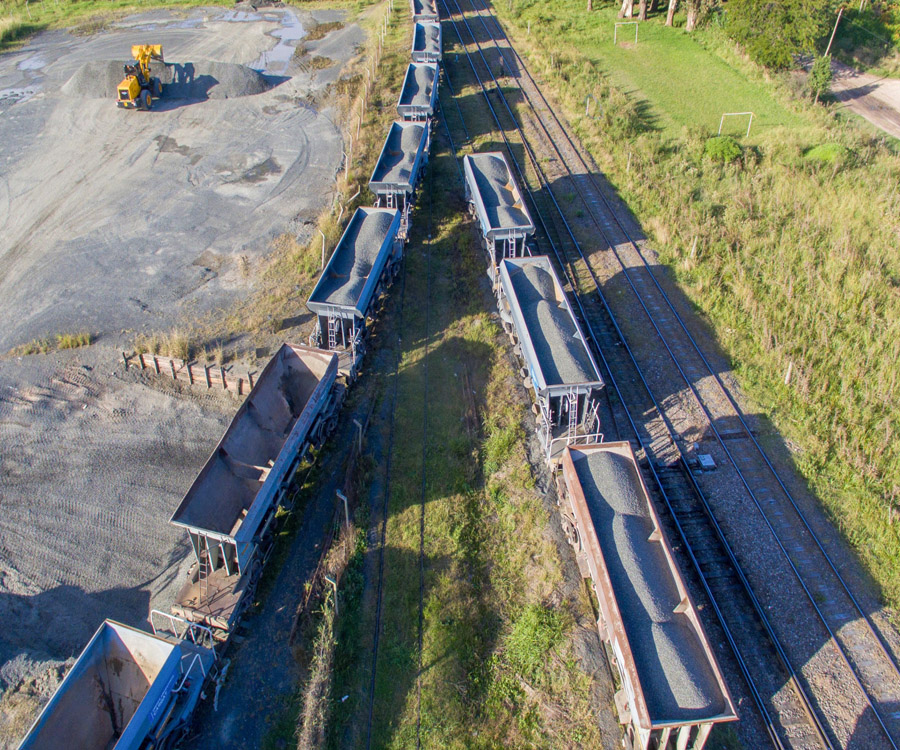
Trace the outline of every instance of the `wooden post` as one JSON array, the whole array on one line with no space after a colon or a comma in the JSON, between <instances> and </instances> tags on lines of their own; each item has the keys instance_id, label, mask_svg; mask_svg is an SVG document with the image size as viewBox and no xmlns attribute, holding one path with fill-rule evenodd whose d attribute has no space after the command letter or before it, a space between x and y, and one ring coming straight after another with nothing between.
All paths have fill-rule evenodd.
<instances>
[{"instance_id":1,"label":"wooden post","mask_svg":"<svg viewBox=\"0 0 900 750\"><path fill-rule=\"evenodd\" d=\"M138 356L141 367L142 370L146 368L146 366L144 360L143 353L139 353Z\"/></svg>"},{"instance_id":2,"label":"wooden post","mask_svg":"<svg viewBox=\"0 0 900 750\"><path fill-rule=\"evenodd\" d=\"M128 370L129 368L129 362L125 352L123 350L122 354L125 366L125 369Z\"/></svg>"},{"instance_id":3,"label":"wooden post","mask_svg":"<svg viewBox=\"0 0 900 750\"><path fill-rule=\"evenodd\" d=\"M174 359L170 359L169 361L172 374L173 380L177 380L176 370L175 367L174 363Z\"/></svg>"},{"instance_id":4,"label":"wooden post","mask_svg":"<svg viewBox=\"0 0 900 750\"><path fill-rule=\"evenodd\" d=\"M160 375L160 369L158 360L156 356L157 355L153 355L153 361L156 373L156 374Z\"/></svg>"},{"instance_id":5,"label":"wooden post","mask_svg":"<svg viewBox=\"0 0 900 750\"><path fill-rule=\"evenodd\" d=\"M222 380L223 388L223 389L227 390L227 384L226 380L225 371L223 367L219 367Z\"/></svg>"},{"instance_id":6,"label":"wooden post","mask_svg":"<svg viewBox=\"0 0 900 750\"><path fill-rule=\"evenodd\" d=\"M204 365L204 373L206 381L207 387L209 390L211 387L211 382L209 372L209 367L206 365Z\"/></svg>"},{"instance_id":7,"label":"wooden post","mask_svg":"<svg viewBox=\"0 0 900 750\"><path fill-rule=\"evenodd\" d=\"M194 382L191 365L190 363L186 363L186 367L189 379L190 384L193 386Z\"/></svg>"},{"instance_id":8,"label":"wooden post","mask_svg":"<svg viewBox=\"0 0 900 750\"><path fill-rule=\"evenodd\" d=\"M248 380L251 391L254 385L253 380L253 373L248 373Z\"/></svg>"},{"instance_id":9,"label":"wooden post","mask_svg":"<svg viewBox=\"0 0 900 750\"><path fill-rule=\"evenodd\" d=\"M239 396L243 395L242 392L243 383L243 379L239 377L238 379L237 390Z\"/></svg>"}]
</instances>

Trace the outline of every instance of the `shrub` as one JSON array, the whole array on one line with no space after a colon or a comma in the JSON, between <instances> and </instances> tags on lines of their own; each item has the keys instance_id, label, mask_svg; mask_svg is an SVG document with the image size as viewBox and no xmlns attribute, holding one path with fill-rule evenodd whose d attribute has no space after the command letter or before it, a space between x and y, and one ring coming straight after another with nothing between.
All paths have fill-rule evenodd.
<instances>
[{"instance_id":1,"label":"shrub","mask_svg":"<svg viewBox=\"0 0 900 750\"><path fill-rule=\"evenodd\" d=\"M806 161L814 164L831 165L837 163L841 164L845 163L849 160L851 153L849 149L842 145L837 143L824 143L809 149L804 155Z\"/></svg>"},{"instance_id":2,"label":"shrub","mask_svg":"<svg viewBox=\"0 0 900 750\"><path fill-rule=\"evenodd\" d=\"M742 149L739 143L731 136L715 136L707 140L704 148L704 152L707 157L714 161L728 163L733 161L740 157L742 153Z\"/></svg>"}]
</instances>

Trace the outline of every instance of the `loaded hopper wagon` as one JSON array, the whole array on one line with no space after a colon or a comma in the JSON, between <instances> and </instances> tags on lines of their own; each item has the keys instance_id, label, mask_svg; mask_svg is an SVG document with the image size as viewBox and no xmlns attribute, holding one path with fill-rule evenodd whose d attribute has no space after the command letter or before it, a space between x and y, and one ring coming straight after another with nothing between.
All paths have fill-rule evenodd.
<instances>
[{"instance_id":1,"label":"loaded hopper wagon","mask_svg":"<svg viewBox=\"0 0 900 750\"><path fill-rule=\"evenodd\" d=\"M403 240L398 236L402 216L397 209L359 207L355 212L337 245L307 303L308 309L317 316L317 325L312 340L325 349L341 352L340 369L352 380L356 376L358 365L364 353L364 340L368 318L374 314L374 307L385 288L396 273L402 256Z\"/></svg>"},{"instance_id":2,"label":"loaded hopper wagon","mask_svg":"<svg viewBox=\"0 0 900 750\"><path fill-rule=\"evenodd\" d=\"M701 750L714 724L737 719L731 697L676 564L628 441L568 447L564 453L559 484L564 529L579 558L579 565L592 580L601 612L598 625L602 639L610 644L622 686L615 699L621 723L626 725L627 745L638 750Z\"/></svg>"},{"instance_id":3,"label":"loaded hopper wagon","mask_svg":"<svg viewBox=\"0 0 900 750\"><path fill-rule=\"evenodd\" d=\"M535 227L504 155L500 152L487 152L464 156L464 167L466 198L479 224L484 246L490 258L490 278L495 284L497 280L497 267L504 258L522 257L526 255L526 238L534 234Z\"/></svg>"},{"instance_id":4,"label":"loaded hopper wagon","mask_svg":"<svg viewBox=\"0 0 900 750\"><path fill-rule=\"evenodd\" d=\"M547 458L553 463L558 462L565 445L600 441L596 394L604 386L595 362L557 276L547 256L536 256L528 258L506 259L500 265L500 313L505 327L516 343L525 364L523 372L527 385L535 390L538 430Z\"/></svg>"},{"instance_id":5,"label":"loaded hopper wagon","mask_svg":"<svg viewBox=\"0 0 900 750\"><path fill-rule=\"evenodd\" d=\"M415 22L425 21L436 22L439 20L439 16L436 3L436 0L411 0L411 8L413 20Z\"/></svg>"},{"instance_id":6,"label":"loaded hopper wagon","mask_svg":"<svg viewBox=\"0 0 900 750\"><path fill-rule=\"evenodd\" d=\"M413 63L408 66L399 98L397 109L399 116L405 121L421 121L431 118L435 111L438 89L438 65L433 63Z\"/></svg>"},{"instance_id":7,"label":"loaded hopper wagon","mask_svg":"<svg viewBox=\"0 0 900 750\"><path fill-rule=\"evenodd\" d=\"M186 640L178 643L108 620L99 628L42 711L20 746L20 750L57 750L62 747L83 750L137 750L141 748L171 748L180 740L201 694L205 679L215 664L215 652Z\"/></svg>"},{"instance_id":8,"label":"loaded hopper wagon","mask_svg":"<svg viewBox=\"0 0 900 750\"><path fill-rule=\"evenodd\" d=\"M391 126L369 182L369 188L376 195L377 205L400 209L403 213L401 232L405 237L408 221L407 210L413 194L423 166L427 161L430 142L430 128L428 122L405 122L395 121Z\"/></svg>"},{"instance_id":9,"label":"loaded hopper wagon","mask_svg":"<svg viewBox=\"0 0 900 750\"><path fill-rule=\"evenodd\" d=\"M442 58L442 29L440 23L432 22L417 22L414 27L412 51L412 63L439 63Z\"/></svg>"},{"instance_id":10,"label":"loaded hopper wagon","mask_svg":"<svg viewBox=\"0 0 900 750\"><path fill-rule=\"evenodd\" d=\"M215 628L218 636L226 637L250 601L273 541L275 515L299 462L310 445L318 445L335 425L344 387L337 384L337 355L305 346L284 344L264 369L210 457L172 517L170 522L187 530L196 561L172 608L174 615Z\"/></svg>"}]
</instances>

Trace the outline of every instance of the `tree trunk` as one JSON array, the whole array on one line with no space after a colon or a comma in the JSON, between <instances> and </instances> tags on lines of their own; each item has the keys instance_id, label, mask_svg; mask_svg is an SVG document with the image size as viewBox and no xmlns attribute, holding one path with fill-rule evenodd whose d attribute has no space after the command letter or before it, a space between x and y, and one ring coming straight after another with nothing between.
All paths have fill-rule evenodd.
<instances>
[{"instance_id":1,"label":"tree trunk","mask_svg":"<svg viewBox=\"0 0 900 750\"><path fill-rule=\"evenodd\" d=\"M593 10L593 0L587 0L587 11L590 12Z\"/></svg>"},{"instance_id":2,"label":"tree trunk","mask_svg":"<svg viewBox=\"0 0 900 750\"><path fill-rule=\"evenodd\" d=\"M654 14L657 10L658 5L657 0L650 0L649 7L649 12Z\"/></svg>"},{"instance_id":3,"label":"tree trunk","mask_svg":"<svg viewBox=\"0 0 900 750\"><path fill-rule=\"evenodd\" d=\"M673 26L674 15L676 11L677 7L677 0L669 0L668 11L667 13L666 26Z\"/></svg>"},{"instance_id":4,"label":"tree trunk","mask_svg":"<svg viewBox=\"0 0 900 750\"><path fill-rule=\"evenodd\" d=\"M633 0L623 0L618 16L620 18L631 18L633 15Z\"/></svg>"},{"instance_id":5,"label":"tree trunk","mask_svg":"<svg viewBox=\"0 0 900 750\"><path fill-rule=\"evenodd\" d=\"M640 0L639 5L639 21L647 21L647 0Z\"/></svg>"},{"instance_id":6,"label":"tree trunk","mask_svg":"<svg viewBox=\"0 0 900 750\"><path fill-rule=\"evenodd\" d=\"M693 31L695 28L699 18L700 5L697 0L686 0L686 24L685 29L689 32Z\"/></svg>"}]
</instances>

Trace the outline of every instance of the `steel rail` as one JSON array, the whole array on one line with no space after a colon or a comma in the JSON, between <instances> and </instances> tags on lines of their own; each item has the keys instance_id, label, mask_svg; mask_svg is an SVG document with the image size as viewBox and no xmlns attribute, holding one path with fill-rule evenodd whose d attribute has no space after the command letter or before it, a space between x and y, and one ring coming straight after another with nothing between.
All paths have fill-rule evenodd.
<instances>
[{"instance_id":1,"label":"steel rail","mask_svg":"<svg viewBox=\"0 0 900 750\"><path fill-rule=\"evenodd\" d=\"M767 730L775 745L779 747L783 746L780 739L772 726L772 722L764 705L754 682L747 669L746 664L734 639L727 625L717 602L700 568L700 564L695 555L692 549L682 526L670 504L666 493L652 461L648 461L649 466L660 492L665 499L670 508L673 513L673 518L675 522L686 548L703 585L712 603L720 622L739 663L744 676L748 683L754 698L767 726ZM452 18L452 14L448 14L461 44L465 50L474 74L482 90L489 108L500 131L515 167L520 176L532 202L536 209L536 213L542 225L556 257L558 262L563 268L565 276L569 280L573 290L577 293L577 284L572 281L569 277L569 272L560 258L559 252L552 240L547 229L543 214L537 206L533 193L515 156L503 131L504 129L498 118L494 109L489 100L486 89L483 82L475 69L466 45L462 40L462 38L457 27L457 22ZM775 637L770 625L743 574L734 557L733 553L721 533L721 529L715 521L712 519L721 542L726 550L734 568L743 586L753 602L754 606L770 638L779 658L782 662L786 662L786 655ZM648 457L649 453L646 447L635 424L633 419L627 408L625 400L614 377L611 377L612 384L618 395L620 400L625 408L625 412L637 440ZM595 344L608 372L612 375L612 372L604 354L597 343L597 337L588 321L580 300L576 295L575 300L581 312L582 319L587 323L587 327L590 331ZM649 388L641 373L633 356L629 349L629 356L631 357L632 363L645 387L648 395L653 402L657 412L665 424L667 422L664 417ZM830 743L825 736L817 721L814 718L812 722L815 728L821 744L826 747L831 747ZM496 84L497 84L499 89L499 84L493 76L474 35L469 26L468 31L473 41L479 48L483 63ZM624 344L624 339L607 306L598 287L598 295L606 308L607 313L609 314L620 338ZM561 216L566 224L573 241L577 245L577 241L569 228L561 211L552 194L548 192ZM796 688L798 688L802 694L802 689L796 682L796 676L786 663L783 665L788 669L791 676L789 677ZM702 499L702 493L694 481L692 477L690 477L693 489ZM522 143L531 158L535 159L529 148L527 143ZM546 179L541 173L539 166L536 170L539 175L539 179L546 183ZM457 10L463 18L468 28L468 23L457 3ZM515 118L510 110L508 104L504 101L508 112L515 122ZM517 128L524 142L525 138L517 122L515 127ZM675 444L670 431L667 425L667 430L669 433L670 441ZM703 504L708 507L704 497Z\"/></svg>"}]
</instances>

